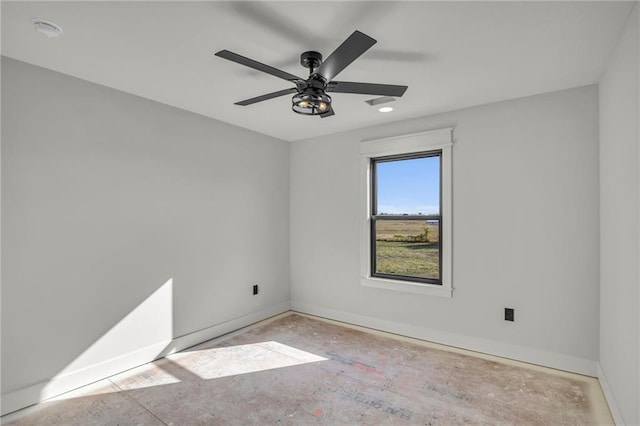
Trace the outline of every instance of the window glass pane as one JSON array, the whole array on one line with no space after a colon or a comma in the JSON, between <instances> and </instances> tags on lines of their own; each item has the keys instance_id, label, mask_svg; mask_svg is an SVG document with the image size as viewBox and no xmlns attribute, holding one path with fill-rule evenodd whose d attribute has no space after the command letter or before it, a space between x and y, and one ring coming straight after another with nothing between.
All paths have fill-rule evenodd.
<instances>
[{"instance_id":1,"label":"window glass pane","mask_svg":"<svg viewBox=\"0 0 640 426\"><path fill-rule=\"evenodd\" d=\"M374 274L387 274L440 280L439 261L439 220L374 220L375 246L375 269Z\"/></svg>"},{"instance_id":2,"label":"window glass pane","mask_svg":"<svg viewBox=\"0 0 640 426\"><path fill-rule=\"evenodd\" d=\"M440 156L376 162L376 183L377 187L376 208L376 214L406 215L440 215Z\"/></svg>"}]
</instances>

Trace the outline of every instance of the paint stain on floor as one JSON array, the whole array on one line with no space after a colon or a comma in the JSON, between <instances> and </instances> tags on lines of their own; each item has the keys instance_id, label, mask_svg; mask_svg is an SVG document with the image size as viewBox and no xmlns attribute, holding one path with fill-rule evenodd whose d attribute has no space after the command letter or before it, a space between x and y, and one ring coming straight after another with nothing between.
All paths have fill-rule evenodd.
<instances>
[{"instance_id":1,"label":"paint stain on floor","mask_svg":"<svg viewBox=\"0 0 640 426\"><path fill-rule=\"evenodd\" d=\"M3 425L44 425L133 424L156 425L277 424L449 425L458 424L508 425L589 425L613 423L595 379L497 359L488 359L435 348L404 339L368 332L297 314L290 314L161 359L3 418Z\"/></svg>"}]
</instances>

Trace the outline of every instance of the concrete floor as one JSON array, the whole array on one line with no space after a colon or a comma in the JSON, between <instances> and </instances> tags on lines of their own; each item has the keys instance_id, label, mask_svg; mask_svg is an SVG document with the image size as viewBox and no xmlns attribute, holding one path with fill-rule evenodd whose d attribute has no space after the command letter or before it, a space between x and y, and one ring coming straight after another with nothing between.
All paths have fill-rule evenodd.
<instances>
[{"instance_id":1,"label":"concrete floor","mask_svg":"<svg viewBox=\"0 0 640 426\"><path fill-rule=\"evenodd\" d=\"M297 314L284 314L277 317L152 363L134 369L4 417L2 424L9 425L129 425L286 424L305 425L309 424L434 425L467 424L507 425L614 424L596 379L436 345Z\"/></svg>"}]
</instances>

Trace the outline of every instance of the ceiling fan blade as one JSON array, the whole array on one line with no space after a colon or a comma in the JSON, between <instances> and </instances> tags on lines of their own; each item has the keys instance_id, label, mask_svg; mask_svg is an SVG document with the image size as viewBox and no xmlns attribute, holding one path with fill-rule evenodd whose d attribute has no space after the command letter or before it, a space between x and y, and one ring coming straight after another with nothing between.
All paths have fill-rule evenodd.
<instances>
[{"instance_id":1,"label":"ceiling fan blade","mask_svg":"<svg viewBox=\"0 0 640 426\"><path fill-rule=\"evenodd\" d=\"M322 118L326 118L335 115L335 113L333 107L331 106L329 111L328 111L325 113L319 115L321 119Z\"/></svg>"},{"instance_id":2,"label":"ceiling fan blade","mask_svg":"<svg viewBox=\"0 0 640 426\"><path fill-rule=\"evenodd\" d=\"M318 37L310 31L308 25L304 22L288 18L282 11L290 8L286 6L282 7L280 3L272 4L261 1L256 2L252 1L232 1L223 3L235 14L245 21L249 20L252 21L252 26L260 26L272 33L278 35L289 42L296 42L301 50L314 46L318 43ZM296 59L294 65L299 63Z\"/></svg>"},{"instance_id":3,"label":"ceiling fan blade","mask_svg":"<svg viewBox=\"0 0 640 426\"><path fill-rule=\"evenodd\" d=\"M241 101L235 103L235 105L247 106L255 103L271 99L289 94L296 93L298 89L294 88L290 88L284 90L278 91L245 100Z\"/></svg>"},{"instance_id":4,"label":"ceiling fan blade","mask_svg":"<svg viewBox=\"0 0 640 426\"><path fill-rule=\"evenodd\" d=\"M278 69L256 61L226 50L222 50L214 54L217 56L263 72L285 80L293 82L299 81L303 81L305 80L294 75Z\"/></svg>"},{"instance_id":5,"label":"ceiling fan blade","mask_svg":"<svg viewBox=\"0 0 640 426\"><path fill-rule=\"evenodd\" d=\"M408 87L399 85L377 84L369 83L353 82L331 81L327 87L327 92L374 95L400 97L403 96Z\"/></svg>"},{"instance_id":6,"label":"ceiling fan blade","mask_svg":"<svg viewBox=\"0 0 640 426\"><path fill-rule=\"evenodd\" d=\"M328 81L332 80L336 76L356 59L374 45L378 41L359 31L355 31L352 35L347 38L314 72L320 75Z\"/></svg>"}]
</instances>

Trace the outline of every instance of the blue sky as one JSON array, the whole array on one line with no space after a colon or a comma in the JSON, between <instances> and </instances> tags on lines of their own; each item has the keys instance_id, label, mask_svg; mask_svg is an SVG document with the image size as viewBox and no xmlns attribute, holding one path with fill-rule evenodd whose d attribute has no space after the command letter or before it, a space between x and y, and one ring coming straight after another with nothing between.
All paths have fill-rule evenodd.
<instances>
[{"instance_id":1,"label":"blue sky","mask_svg":"<svg viewBox=\"0 0 640 426\"><path fill-rule=\"evenodd\" d=\"M384 213L389 214L439 214L439 156L414 159L384 162L377 162L377 183L378 187L377 210L378 214Z\"/></svg>"}]
</instances>

